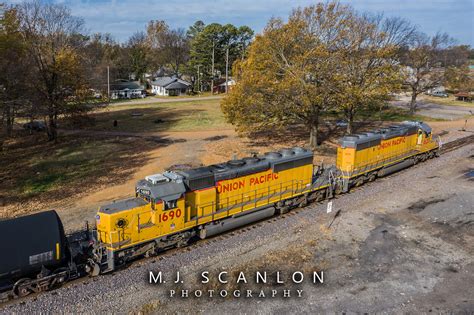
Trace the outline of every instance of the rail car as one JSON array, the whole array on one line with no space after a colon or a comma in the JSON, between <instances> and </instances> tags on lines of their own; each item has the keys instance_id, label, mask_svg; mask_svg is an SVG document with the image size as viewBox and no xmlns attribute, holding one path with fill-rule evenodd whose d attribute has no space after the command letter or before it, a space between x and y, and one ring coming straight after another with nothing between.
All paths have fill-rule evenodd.
<instances>
[{"instance_id":1,"label":"rail car","mask_svg":"<svg viewBox=\"0 0 474 315\"><path fill-rule=\"evenodd\" d=\"M136 184L134 197L101 206L96 215L96 228L78 239L64 239L61 224L57 223L61 252L66 256L54 261L57 254L55 239L45 240L44 247L52 249L42 252L42 246L32 241L27 247L24 243L36 237L42 238L41 234L24 232L30 225L24 224L18 229L14 228L17 218L0 222L9 234L24 233L22 240L14 237L11 243L1 242L0 250L5 253L10 248L26 248L19 261L1 259L0 277L11 285L17 284L14 294L23 294L49 288L58 281L40 285L38 281L44 278L43 273L50 276L56 270L67 271L67 279L86 272L93 275L110 272L138 257L153 255L169 248L186 246L193 238L206 238L278 214L349 191L353 187L408 167L438 155L439 144L432 139L431 129L426 123L410 121L371 132L345 136L338 143L336 165L326 166L313 166L313 152L303 148L293 148L194 169L178 171L169 171L148 176ZM32 281L24 276L36 276L36 280ZM14 271L19 268L23 271L15 275ZM38 261L30 257L43 257ZM18 284L26 284L19 289Z\"/></svg>"},{"instance_id":2,"label":"rail car","mask_svg":"<svg viewBox=\"0 0 474 315\"><path fill-rule=\"evenodd\" d=\"M6 292L14 296L23 296L33 292L43 291L60 285L71 279L77 278L87 273L88 247L90 247L88 233L79 233L73 237L68 238L64 232L62 223L55 210L51 210L8 220L0 221L0 237L2 241L0 247L2 254L0 262L0 292Z\"/></svg>"}]
</instances>

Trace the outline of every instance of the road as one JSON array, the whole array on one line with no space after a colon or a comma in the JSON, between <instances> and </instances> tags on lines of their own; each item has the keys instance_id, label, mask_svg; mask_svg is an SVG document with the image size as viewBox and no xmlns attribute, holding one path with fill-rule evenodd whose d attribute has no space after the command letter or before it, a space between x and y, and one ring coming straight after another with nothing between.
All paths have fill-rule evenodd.
<instances>
[{"instance_id":1,"label":"road","mask_svg":"<svg viewBox=\"0 0 474 315\"><path fill-rule=\"evenodd\" d=\"M145 104L166 103L180 102L193 101L199 101L219 99L223 98L224 97L220 95L217 95L213 96L201 96L203 97L196 96L194 97L176 98L171 97L167 98L163 98L149 97L142 99L128 101L112 103L111 102L110 106L122 106L141 105Z\"/></svg>"},{"instance_id":2,"label":"road","mask_svg":"<svg viewBox=\"0 0 474 315\"><path fill-rule=\"evenodd\" d=\"M75 313L105 312L134 313L174 313L181 312L217 314L226 313L344 313L472 313L474 309L474 295L472 288L474 273L474 250L472 178L467 175L472 167L474 145L470 145L357 189L334 200L333 213L326 214L326 202L288 213L279 219L272 219L196 244L185 249L173 250L154 258L144 259L121 271L73 284L13 303L0 309L0 313L58 312ZM306 277L313 270L324 270L324 284L314 285L310 280L298 285L291 282L287 275L298 270L303 270ZM147 284L149 271L162 271L167 284L153 285ZM271 272L272 278L268 284L255 285L255 270ZM178 291L189 289L189 297L169 297L170 289ZM198 277L202 271L209 271L211 282L203 285ZM217 272L227 271L228 284L217 283ZM246 272L248 283L235 284L238 271ZM274 273L281 269L285 285L275 285ZM265 291L267 298L246 297L249 289L255 292ZM292 289L292 298L282 298L282 289ZM177 270L181 272L182 285L173 283ZM202 298L193 297L197 288L205 293ZM218 295L221 290L228 290L230 296L223 298ZM272 289L280 290L276 298L268 296ZM295 289L303 290L302 299L295 296ZM243 294L239 297L231 296L237 288ZM341 211L330 228L336 209ZM213 298L209 297L208 290L215 290Z\"/></svg>"},{"instance_id":3,"label":"road","mask_svg":"<svg viewBox=\"0 0 474 315\"><path fill-rule=\"evenodd\" d=\"M447 105L442 105L424 101L425 100L419 100L417 103L417 114L428 117L439 119L456 120L461 119L465 117L474 113L474 107L455 106ZM392 103L394 106L406 109L409 109L409 97L402 97L401 99L393 102Z\"/></svg>"}]
</instances>

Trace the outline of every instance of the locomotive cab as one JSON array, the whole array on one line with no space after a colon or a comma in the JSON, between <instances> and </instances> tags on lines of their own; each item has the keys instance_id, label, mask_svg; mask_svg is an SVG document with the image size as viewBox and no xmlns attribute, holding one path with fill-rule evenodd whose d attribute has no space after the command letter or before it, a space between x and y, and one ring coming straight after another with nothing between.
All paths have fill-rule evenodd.
<instances>
[{"instance_id":1,"label":"locomotive cab","mask_svg":"<svg viewBox=\"0 0 474 315\"><path fill-rule=\"evenodd\" d=\"M178 177L165 173L148 176L143 180L139 181L136 186L136 197L118 201L100 207L96 217L98 239L108 250L115 251L127 248L131 252L124 255L136 256L134 248L152 240L159 241L155 236L168 235L178 231L184 228L184 211L185 207L184 194L186 190L184 184Z\"/></svg>"}]
</instances>

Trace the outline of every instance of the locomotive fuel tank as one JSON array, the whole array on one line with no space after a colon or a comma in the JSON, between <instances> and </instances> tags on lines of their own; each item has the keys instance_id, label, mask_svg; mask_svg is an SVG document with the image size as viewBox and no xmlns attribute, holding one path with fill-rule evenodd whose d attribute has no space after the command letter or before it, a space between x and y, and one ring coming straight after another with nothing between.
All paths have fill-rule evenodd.
<instances>
[{"instance_id":1,"label":"locomotive fuel tank","mask_svg":"<svg viewBox=\"0 0 474 315\"><path fill-rule=\"evenodd\" d=\"M42 270L43 266L51 271L64 264L68 257L68 252L67 241L61 221L55 210L52 210L22 217L0 221L0 251L1 255L0 262L0 283L6 285L19 279L27 277L32 278Z\"/></svg>"}]
</instances>

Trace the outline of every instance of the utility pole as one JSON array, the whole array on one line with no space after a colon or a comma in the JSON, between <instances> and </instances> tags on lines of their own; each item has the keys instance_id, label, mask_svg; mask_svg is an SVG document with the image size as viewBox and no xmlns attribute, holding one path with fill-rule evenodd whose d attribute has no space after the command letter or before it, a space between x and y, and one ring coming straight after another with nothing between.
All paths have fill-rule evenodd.
<instances>
[{"instance_id":1,"label":"utility pole","mask_svg":"<svg viewBox=\"0 0 474 315\"><path fill-rule=\"evenodd\" d=\"M229 49L227 46L226 53L226 76L225 91L226 95L228 92L228 71L229 55Z\"/></svg>"},{"instance_id":2,"label":"utility pole","mask_svg":"<svg viewBox=\"0 0 474 315\"><path fill-rule=\"evenodd\" d=\"M109 66L107 66L107 95L108 103L110 103L110 79L109 70Z\"/></svg>"},{"instance_id":3,"label":"utility pole","mask_svg":"<svg viewBox=\"0 0 474 315\"><path fill-rule=\"evenodd\" d=\"M197 80L198 92L200 95L200 65L197 65L198 71L198 76Z\"/></svg>"},{"instance_id":4,"label":"utility pole","mask_svg":"<svg viewBox=\"0 0 474 315\"><path fill-rule=\"evenodd\" d=\"M212 59L211 76L211 95L213 94L214 82L214 72L215 54L215 39L213 39L212 55Z\"/></svg>"}]
</instances>

